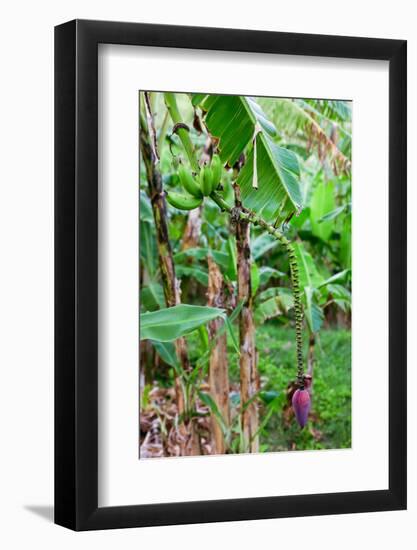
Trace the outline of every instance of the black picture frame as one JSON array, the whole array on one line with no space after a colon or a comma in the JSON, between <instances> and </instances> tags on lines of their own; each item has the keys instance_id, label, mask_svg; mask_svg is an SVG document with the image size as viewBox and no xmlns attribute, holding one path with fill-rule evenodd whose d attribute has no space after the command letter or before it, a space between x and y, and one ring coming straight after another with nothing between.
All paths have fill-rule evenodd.
<instances>
[{"instance_id":1,"label":"black picture frame","mask_svg":"<svg viewBox=\"0 0 417 550\"><path fill-rule=\"evenodd\" d=\"M406 41L227 29L189 27L98 21L76 20L55 27L55 523L76 530L85 530L332 514L406 509L406 112ZM347 58L389 61L389 489L328 494L313 494L113 507L98 507L98 313L98 44L118 44Z\"/></svg>"}]
</instances>

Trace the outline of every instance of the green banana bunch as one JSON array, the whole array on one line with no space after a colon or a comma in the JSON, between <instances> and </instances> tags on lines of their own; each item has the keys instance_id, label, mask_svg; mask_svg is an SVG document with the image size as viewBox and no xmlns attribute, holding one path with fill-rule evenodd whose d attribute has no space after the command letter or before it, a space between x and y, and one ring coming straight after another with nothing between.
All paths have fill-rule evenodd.
<instances>
[{"instance_id":1,"label":"green banana bunch","mask_svg":"<svg viewBox=\"0 0 417 550\"><path fill-rule=\"evenodd\" d=\"M203 201L204 196L210 196L220 182L222 173L222 166L219 155L215 154L212 159L211 164L202 166L199 175L196 177L180 163L178 167L178 175L181 185L186 193L181 193L170 191L167 195L167 201L176 208L183 210L191 210L201 205Z\"/></svg>"},{"instance_id":2,"label":"green banana bunch","mask_svg":"<svg viewBox=\"0 0 417 550\"><path fill-rule=\"evenodd\" d=\"M191 172L190 172L181 164L178 169L178 173L180 182L182 186L188 193L194 197L198 198L202 198L203 194L202 193L199 185L195 179Z\"/></svg>"},{"instance_id":3,"label":"green banana bunch","mask_svg":"<svg viewBox=\"0 0 417 550\"><path fill-rule=\"evenodd\" d=\"M202 204L203 200L202 196L199 198L188 194L170 191L166 196L168 202L173 206L178 209L183 210L192 210L196 208Z\"/></svg>"}]
</instances>

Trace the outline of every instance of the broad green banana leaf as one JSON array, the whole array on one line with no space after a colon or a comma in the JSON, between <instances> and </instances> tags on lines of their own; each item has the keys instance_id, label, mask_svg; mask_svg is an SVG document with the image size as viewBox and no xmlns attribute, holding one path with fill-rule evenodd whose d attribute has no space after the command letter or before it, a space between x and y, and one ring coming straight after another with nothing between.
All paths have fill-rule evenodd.
<instances>
[{"instance_id":1,"label":"broad green banana leaf","mask_svg":"<svg viewBox=\"0 0 417 550\"><path fill-rule=\"evenodd\" d=\"M305 314L308 325L311 332L315 333L319 331L322 325L324 319L324 315L321 307L317 304L315 300L316 290L310 286L306 286L304 289L306 307L305 308Z\"/></svg>"},{"instance_id":2,"label":"broad green banana leaf","mask_svg":"<svg viewBox=\"0 0 417 550\"><path fill-rule=\"evenodd\" d=\"M325 242L330 238L334 227L334 222L331 220L323 220L326 214L333 212L335 208L335 195L333 182L326 183L321 181L316 188L311 199L310 210L310 220L313 234Z\"/></svg>"},{"instance_id":3,"label":"broad green banana leaf","mask_svg":"<svg viewBox=\"0 0 417 550\"><path fill-rule=\"evenodd\" d=\"M351 206L350 203L347 203L343 205L338 207L333 210L322 216L319 220L320 223L327 221L333 220L343 212Z\"/></svg>"},{"instance_id":4,"label":"broad green banana leaf","mask_svg":"<svg viewBox=\"0 0 417 550\"><path fill-rule=\"evenodd\" d=\"M207 271L201 267L194 266L176 265L176 274L179 278L184 277L190 277L196 279L201 285L208 286L208 275Z\"/></svg>"},{"instance_id":5,"label":"broad green banana leaf","mask_svg":"<svg viewBox=\"0 0 417 550\"><path fill-rule=\"evenodd\" d=\"M306 148L304 143L300 153L308 154L311 144L320 144L320 155L327 154L330 158L337 157L342 160L347 167L350 160L350 150L351 136L346 130L345 125L336 123L342 121L340 116L343 112L344 121L350 120L351 114L348 102L335 102L334 109L329 107L331 102L321 103L308 101L301 99L277 98L273 104L273 108L268 110L268 115L276 125L287 137L286 139L295 144L301 145L305 139L310 146ZM344 139L334 142L330 137L330 128L337 128L341 132Z\"/></svg>"},{"instance_id":6,"label":"broad green banana leaf","mask_svg":"<svg viewBox=\"0 0 417 550\"><path fill-rule=\"evenodd\" d=\"M148 284L143 286L140 292L140 303L141 307L147 311L153 311L165 307L165 301L163 289L161 284L157 282L151 281Z\"/></svg>"},{"instance_id":7,"label":"broad green banana leaf","mask_svg":"<svg viewBox=\"0 0 417 550\"><path fill-rule=\"evenodd\" d=\"M244 206L263 216L269 221L275 221L279 216L283 219L292 213L301 210L302 202L299 184L299 168L297 156L288 149L277 146L273 139L277 132L275 126L269 121L259 105L252 98L239 96L219 96L213 95L205 98L200 104L205 113L205 123L211 135L219 139L219 151L222 162L227 163L231 167L238 161L242 153L247 152L248 144L250 150L237 181L241 187Z\"/></svg>"},{"instance_id":8,"label":"broad green banana leaf","mask_svg":"<svg viewBox=\"0 0 417 550\"><path fill-rule=\"evenodd\" d=\"M208 109L205 118L205 122L211 134L220 139L219 147L221 160L232 166L236 163L246 146L254 137L255 127L257 122L261 129L271 136L275 136L277 132L274 125L267 119L261 108L254 99L248 97L238 96L218 96L214 95L208 97L203 104L203 108Z\"/></svg>"},{"instance_id":9,"label":"broad green banana leaf","mask_svg":"<svg viewBox=\"0 0 417 550\"><path fill-rule=\"evenodd\" d=\"M171 342L162 342L151 340L151 342L160 357L169 365L173 367L177 370L181 367L177 358L174 344Z\"/></svg>"},{"instance_id":10,"label":"broad green banana leaf","mask_svg":"<svg viewBox=\"0 0 417 550\"><path fill-rule=\"evenodd\" d=\"M285 311L286 312L294 306L292 290L288 287L270 287L258 294L256 302L260 303L269 299L279 296L281 299L282 304Z\"/></svg>"},{"instance_id":11,"label":"broad green banana leaf","mask_svg":"<svg viewBox=\"0 0 417 550\"><path fill-rule=\"evenodd\" d=\"M226 316L224 310L219 308L213 308L206 306L197 306L182 304L170 308L162 309L152 312L148 312L140 314L140 340L150 339L165 342L172 341L180 337L190 333L199 327L216 318L220 317L225 318Z\"/></svg>"},{"instance_id":12,"label":"broad green banana leaf","mask_svg":"<svg viewBox=\"0 0 417 550\"><path fill-rule=\"evenodd\" d=\"M305 105L307 109L322 117L326 117L329 120L342 122L351 121L352 115L351 104L349 101L337 100L297 100L301 103Z\"/></svg>"},{"instance_id":13,"label":"broad green banana leaf","mask_svg":"<svg viewBox=\"0 0 417 550\"><path fill-rule=\"evenodd\" d=\"M260 303L255 310L255 316L257 324L261 324L270 319L276 317L280 315L285 315L286 311L281 301L280 296L277 296Z\"/></svg>"},{"instance_id":14,"label":"broad green banana leaf","mask_svg":"<svg viewBox=\"0 0 417 550\"><path fill-rule=\"evenodd\" d=\"M210 255L213 257L217 264L221 265L226 268L228 267L230 260L229 255L224 252L211 249L209 248L202 247L198 248L190 248L179 252L174 255L174 261L177 263L183 263L190 259L203 260L206 264L208 255Z\"/></svg>"},{"instance_id":15,"label":"broad green banana leaf","mask_svg":"<svg viewBox=\"0 0 417 550\"><path fill-rule=\"evenodd\" d=\"M343 286L338 284L329 284L326 288L328 292L332 297L333 301L345 312L350 310L352 301L351 299L351 295L350 291Z\"/></svg>"},{"instance_id":16,"label":"broad green banana leaf","mask_svg":"<svg viewBox=\"0 0 417 550\"><path fill-rule=\"evenodd\" d=\"M251 253L254 260L261 258L265 253L279 245L279 241L267 233L264 232L254 238L251 242Z\"/></svg>"},{"instance_id":17,"label":"broad green banana leaf","mask_svg":"<svg viewBox=\"0 0 417 550\"><path fill-rule=\"evenodd\" d=\"M293 297L291 293L286 294L286 289L278 287L272 287L259 294L255 309L255 316L257 323L261 324L268 320L281 315L286 315L293 306Z\"/></svg>"},{"instance_id":18,"label":"broad green banana leaf","mask_svg":"<svg viewBox=\"0 0 417 550\"><path fill-rule=\"evenodd\" d=\"M256 152L257 168L256 173L257 187L254 187L254 147L250 150L247 160L240 173L237 181L241 188L242 199L244 206L256 212L268 221L283 220L291 214L301 211L302 205L302 199L299 184L300 173L297 157L292 151L278 146L264 133L260 132L256 137Z\"/></svg>"},{"instance_id":19,"label":"broad green banana leaf","mask_svg":"<svg viewBox=\"0 0 417 550\"><path fill-rule=\"evenodd\" d=\"M340 243L340 248L339 253L340 259L342 266L348 269L351 269L352 256L351 243L351 233L352 229L351 224L351 214L344 219L343 224Z\"/></svg>"},{"instance_id":20,"label":"broad green banana leaf","mask_svg":"<svg viewBox=\"0 0 417 550\"><path fill-rule=\"evenodd\" d=\"M259 270L260 272L260 285L266 285L269 281L269 280L274 278L274 279L286 277L288 276L285 273L278 270L274 268L267 266L261 266Z\"/></svg>"},{"instance_id":21,"label":"broad green banana leaf","mask_svg":"<svg viewBox=\"0 0 417 550\"><path fill-rule=\"evenodd\" d=\"M345 280L347 275L350 271L346 269L346 270L341 271L331 276L322 283L319 288L336 283L336 282Z\"/></svg>"}]
</instances>

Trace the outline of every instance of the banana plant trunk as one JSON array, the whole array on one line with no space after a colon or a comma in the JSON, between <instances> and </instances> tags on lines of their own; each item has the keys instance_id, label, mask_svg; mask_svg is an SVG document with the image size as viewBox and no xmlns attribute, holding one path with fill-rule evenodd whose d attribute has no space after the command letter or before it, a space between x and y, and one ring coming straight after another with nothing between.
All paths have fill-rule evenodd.
<instances>
[{"instance_id":1,"label":"banana plant trunk","mask_svg":"<svg viewBox=\"0 0 417 550\"><path fill-rule=\"evenodd\" d=\"M146 129L144 120L141 119L140 130L140 148L146 171L149 191L155 224L158 256L165 301L168 308L180 304L180 294L178 281L176 277L172 250L169 238L167 220L167 209L161 174L156 164L157 160L150 142L150 138ZM181 455L196 455L200 454L199 442L195 432L192 420L186 426L185 422L180 422L180 433L182 445ZM176 354L184 372L189 372L191 367L189 360L185 338L181 337L175 341ZM175 382L176 398L179 416L183 418L187 411L182 384L180 377L176 375Z\"/></svg>"},{"instance_id":2,"label":"banana plant trunk","mask_svg":"<svg viewBox=\"0 0 417 550\"><path fill-rule=\"evenodd\" d=\"M182 238L181 246L181 250L184 251L198 247L201 235L202 215L202 206L190 211L187 218L187 221ZM196 279L189 277L182 285L182 296L186 303L192 303L192 301L195 297L198 291L198 283ZM193 261L192 257L187 258L187 265L192 265Z\"/></svg>"},{"instance_id":3,"label":"banana plant trunk","mask_svg":"<svg viewBox=\"0 0 417 550\"><path fill-rule=\"evenodd\" d=\"M187 222L182 239L181 250L185 251L189 249L197 247L199 243L201 233L202 217L202 208L201 206L197 208L190 211L187 218Z\"/></svg>"},{"instance_id":4,"label":"banana plant trunk","mask_svg":"<svg viewBox=\"0 0 417 550\"><path fill-rule=\"evenodd\" d=\"M216 337L216 335L225 322L221 319L215 319L209 323L209 333L210 341L216 338L215 344L211 351L209 366L209 384L211 397L214 400L227 428L230 426L229 382L227 354L227 338L226 333ZM222 275L218 266L211 256L208 256L209 279L208 284L208 306L221 308L225 307L224 282ZM222 428L216 416L212 413L211 418L213 450L213 454L224 454L228 448Z\"/></svg>"},{"instance_id":5,"label":"banana plant trunk","mask_svg":"<svg viewBox=\"0 0 417 550\"><path fill-rule=\"evenodd\" d=\"M255 340L255 326L253 318L250 263L251 259L250 246L250 223L246 220L239 219L236 224L237 264L238 288L238 301L244 300L242 309L239 318L240 362L241 415L242 429L247 452L255 453L259 451L259 439L257 434L259 421L256 400L253 398L259 389L259 379L257 371ZM236 207L241 206L237 194Z\"/></svg>"}]
</instances>

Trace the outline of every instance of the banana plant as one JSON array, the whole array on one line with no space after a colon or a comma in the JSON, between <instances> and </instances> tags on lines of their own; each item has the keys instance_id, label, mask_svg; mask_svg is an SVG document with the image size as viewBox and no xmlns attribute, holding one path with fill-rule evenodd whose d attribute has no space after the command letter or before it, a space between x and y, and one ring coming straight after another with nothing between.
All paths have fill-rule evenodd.
<instances>
[{"instance_id":1,"label":"banana plant","mask_svg":"<svg viewBox=\"0 0 417 550\"><path fill-rule=\"evenodd\" d=\"M297 260L292 244L276 227L277 223L287 221L302 208L299 180L299 167L296 155L291 151L275 144L276 129L269 121L258 104L251 98L236 96L211 96L195 98L195 104L199 103L204 113L204 122L210 133L210 141L214 144L222 162L233 169L234 181L235 209L217 193L216 185L218 180L212 177L219 165L217 155L213 156L211 169L205 161L199 168L191 140L183 125L174 94L165 93L165 103L181 139L191 167L196 173L190 175L199 177L201 195L210 197L221 209L229 212L236 227L237 263L237 286L238 296L246 301L244 314L240 317L240 342L246 352L240 356L241 384L242 397L248 400L256 390L258 377L257 373L252 304L253 300L251 278L254 270L254 287L259 286L259 275L255 266L250 267L250 224L259 225L282 244L288 256L294 301L298 383L302 389L304 385L302 349L302 309L299 286ZM252 403L246 412L242 411L242 420L245 439L251 441L250 451L258 452L258 439L252 440L251 436L257 429L258 421L256 407ZM182 181L183 188L188 192L187 196L176 195L170 204L187 210L192 199L203 200L190 182ZM275 221L273 226L268 221Z\"/></svg>"},{"instance_id":2,"label":"banana plant","mask_svg":"<svg viewBox=\"0 0 417 550\"><path fill-rule=\"evenodd\" d=\"M275 318L285 322L295 317L297 341L297 374L300 387L303 379L302 362L300 367L302 300L306 327L310 337L316 335L323 326L325 308L332 304L348 312L350 305L349 279L350 275L350 196L344 187L343 176L349 184L348 175L336 175L337 171L349 172L350 146L349 124L341 121L349 119L344 103L294 100L276 100L272 112L266 100L237 96L158 93L157 114L163 120L157 137L161 154L160 165L164 167L163 186L168 203L167 216L177 278L198 280L198 303L204 303L208 280L207 259L210 255L220 268L231 300L225 305L230 315L223 309L184 304L165 309L162 297L158 265L147 265L155 246L148 200L141 198L141 263L146 271L141 290L141 338L150 342L164 362L171 366L187 387L202 388L197 382L203 382L211 346L216 343L208 340L206 327L216 319L224 320L224 331L228 330L228 341L239 353L239 344L230 326L243 307L242 303L234 309L238 286L238 261L233 230L242 220L251 225L248 268L250 303L257 326ZM180 240L184 227L184 213L198 207L201 214L201 236L197 244L186 250L181 249ZM190 372L182 372L173 344L177 338L187 338L193 347L194 334L199 334L201 357L196 361L192 355ZM225 423L225 436L230 450L237 449L243 452L249 448L239 414L233 427ZM191 398L199 399L217 416L210 394L200 389ZM242 411L251 407L254 402L249 399L241 403ZM188 302L193 294L183 289L182 299ZM261 391L252 396L260 407ZM252 435L256 438L263 427L262 421ZM321 251L332 265L320 262ZM235 193L236 187L241 204L238 208ZM305 141L312 138L311 148ZM339 123L343 130L337 135ZM194 406L188 402L188 411Z\"/></svg>"}]
</instances>

